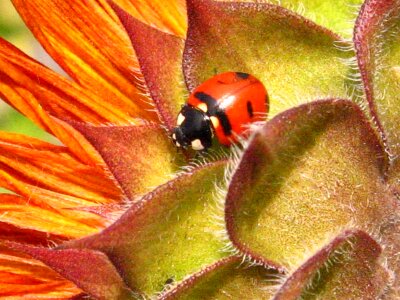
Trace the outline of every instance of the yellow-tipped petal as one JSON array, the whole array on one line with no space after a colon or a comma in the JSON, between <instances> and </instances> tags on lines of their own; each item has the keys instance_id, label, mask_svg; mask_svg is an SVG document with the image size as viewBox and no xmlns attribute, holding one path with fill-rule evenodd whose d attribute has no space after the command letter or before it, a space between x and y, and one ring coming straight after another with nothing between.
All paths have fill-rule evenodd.
<instances>
[{"instance_id":1,"label":"yellow-tipped petal","mask_svg":"<svg viewBox=\"0 0 400 300\"><path fill-rule=\"evenodd\" d=\"M129 40L118 19L112 12L106 0L97 1L91 0L74 2L58 0L49 1L45 0L35 0L31 1L13 0L14 5L27 25L42 45L60 66L77 82L83 87L96 93L106 102L118 106L130 117L138 117L156 120L156 114L148 111L151 107L148 103L149 99L143 95L142 78L138 68L138 64Z\"/></svg>"},{"instance_id":2,"label":"yellow-tipped petal","mask_svg":"<svg viewBox=\"0 0 400 300\"><path fill-rule=\"evenodd\" d=\"M116 123L126 123L131 122L133 118L137 116L146 117L145 107L142 107L139 100L137 104L131 99L127 99L123 95L119 98L113 97L109 97L105 89L95 89L95 87L85 89L47 68L29 57L8 42L0 38L0 93L5 100L31 119L43 127L46 125L40 115L40 111L35 102L39 103L41 109L56 117L66 119L71 119L77 121L88 122L100 124L109 122Z\"/></svg>"},{"instance_id":3,"label":"yellow-tipped petal","mask_svg":"<svg viewBox=\"0 0 400 300\"><path fill-rule=\"evenodd\" d=\"M82 208L96 206L100 204L108 204L119 203L122 199L121 192L100 166L89 166L80 162L73 157L65 147L53 145L20 135L2 132L0 136L0 186L9 190L21 196L9 195L0 195L0 221L22 228L35 230L69 238L76 238L97 232L106 226L107 220L99 215L83 210Z\"/></svg>"},{"instance_id":4,"label":"yellow-tipped petal","mask_svg":"<svg viewBox=\"0 0 400 300\"><path fill-rule=\"evenodd\" d=\"M131 15L145 23L153 26L160 30L174 34L180 37L184 37L186 34L187 25L186 14L186 4L184 0L174 0L170 1L156 0L115 0L114 2L131 14Z\"/></svg>"},{"instance_id":5,"label":"yellow-tipped petal","mask_svg":"<svg viewBox=\"0 0 400 300\"><path fill-rule=\"evenodd\" d=\"M83 292L71 282L65 279L49 268L40 262L22 255L16 252L0 248L0 299L7 299L70 299L74 296L81 294Z\"/></svg>"}]
</instances>

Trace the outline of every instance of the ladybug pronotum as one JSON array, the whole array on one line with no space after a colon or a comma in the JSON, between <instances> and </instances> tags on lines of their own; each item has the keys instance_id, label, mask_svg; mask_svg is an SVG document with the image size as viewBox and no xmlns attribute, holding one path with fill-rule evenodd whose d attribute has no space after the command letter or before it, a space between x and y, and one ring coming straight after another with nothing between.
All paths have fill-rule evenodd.
<instances>
[{"instance_id":1,"label":"ladybug pronotum","mask_svg":"<svg viewBox=\"0 0 400 300\"><path fill-rule=\"evenodd\" d=\"M268 109L268 94L263 84L256 78L250 74L239 72L226 72L217 75L209 79L196 88L190 96L187 102L182 108L177 118L177 126L173 131L172 138L176 146L185 148L190 147L195 150L204 150L211 147L213 135L215 134L219 142L227 147L238 141L238 137L242 136L245 132L249 124L264 120Z\"/></svg>"}]
</instances>

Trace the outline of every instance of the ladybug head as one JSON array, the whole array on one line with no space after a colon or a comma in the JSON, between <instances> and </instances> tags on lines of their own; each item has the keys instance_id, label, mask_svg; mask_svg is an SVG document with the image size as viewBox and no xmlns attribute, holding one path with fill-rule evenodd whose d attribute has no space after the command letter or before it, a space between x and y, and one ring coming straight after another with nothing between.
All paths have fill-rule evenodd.
<instances>
[{"instance_id":1,"label":"ladybug head","mask_svg":"<svg viewBox=\"0 0 400 300\"><path fill-rule=\"evenodd\" d=\"M176 146L185 148L190 146L195 150L204 150L210 147L212 143L212 137L213 135L211 127L211 123L209 118L204 112L189 105L182 106L182 108L178 116L177 121L177 127L173 131L172 138Z\"/></svg>"}]
</instances>

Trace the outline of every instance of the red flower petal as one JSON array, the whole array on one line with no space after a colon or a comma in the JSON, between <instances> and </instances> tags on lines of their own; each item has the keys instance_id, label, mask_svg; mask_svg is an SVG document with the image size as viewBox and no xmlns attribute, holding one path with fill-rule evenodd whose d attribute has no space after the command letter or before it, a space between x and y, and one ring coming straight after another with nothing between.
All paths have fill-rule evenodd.
<instances>
[{"instance_id":1,"label":"red flower petal","mask_svg":"<svg viewBox=\"0 0 400 300\"><path fill-rule=\"evenodd\" d=\"M137 299L135 294L127 287L119 275L115 268L104 254L96 251L71 249L65 250L53 250L46 248L36 247L10 242L3 243L9 248L31 256L36 259L41 261L66 278L72 281L90 295L99 299Z\"/></svg>"},{"instance_id":2,"label":"red flower petal","mask_svg":"<svg viewBox=\"0 0 400 300\"><path fill-rule=\"evenodd\" d=\"M27 229L33 229L66 237L79 237L93 233L104 227L105 223L104 219L87 212L70 210L77 207L93 206L99 203L117 203L121 201L122 195L120 191L99 166L88 166L75 159L65 147L52 145L35 139L20 135L2 132L0 136L0 186L20 195L23 197L12 196L12 201L8 201L11 196L5 195L0 200L0 216L4 213L2 221Z\"/></svg>"},{"instance_id":3,"label":"red flower petal","mask_svg":"<svg viewBox=\"0 0 400 300\"><path fill-rule=\"evenodd\" d=\"M78 287L38 261L30 258L15 251L11 251L3 247L0 247L0 297L4 299L54 299L70 299L75 296L83 293Z\"/></svg>"},{"instance_id":4,"label":"red flower petal","mask_svg":"<svg viewBox=\"0 0 400 300\"><path fill-rule=\"evenodd\" d=\"M184 0L171 0L167 1L161 0L112 0L128 12L137 19L160 30L174 34L180 37L184 37L186 33L187 22L186 21L186 4Z\"/></svg>"},{"instance_id":5,"label":"red flower petal","mask_svg":"<svg viewBox=\"0 0 400 300\"><path fill-rule=\"evenodd\" d=\"M117 108L111 111L110 114L120 112L132 118L139 117L156 120L156 115L147 110L151 108L147 102L147 97L143 96L140 89L141 76L137 69L138 65L128 39L119 22L106 0L92 0L73 2L58 0L53 1L41 0L26 1L14 0L13 3L28 26L42 45L63 69L86 90L93 91L101 94L101 98L108 100L102 105L111 105Z\"/></svg>"}]
</instances>

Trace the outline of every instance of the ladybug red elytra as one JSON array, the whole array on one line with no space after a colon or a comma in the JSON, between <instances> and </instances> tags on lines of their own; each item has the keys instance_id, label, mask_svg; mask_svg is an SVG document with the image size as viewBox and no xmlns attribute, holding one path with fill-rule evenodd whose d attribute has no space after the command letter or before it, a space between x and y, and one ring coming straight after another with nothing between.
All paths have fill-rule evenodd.
<instances>
[{"instance_id":1,"label":"ladybug red elytra","mask_svg":"<svg viewBox=\"0 0 400 300\"><path fill-rule=\"evenodd\" d=\"M173 131L172 138L176 146L185 148L190 146L195 150L204 150L208 148L212 145L212 138L214 133L221 144L228 146L238 141L238 137L243 135L247 129L247 125L251 123L264 120L268 109L268 94L263 84L256 78L249 74L241 72L226 72L217 75L209 79L196 88L190 96L187 103L182 108L177 118L177 126Z\"/></svg>"}]
</instances>

